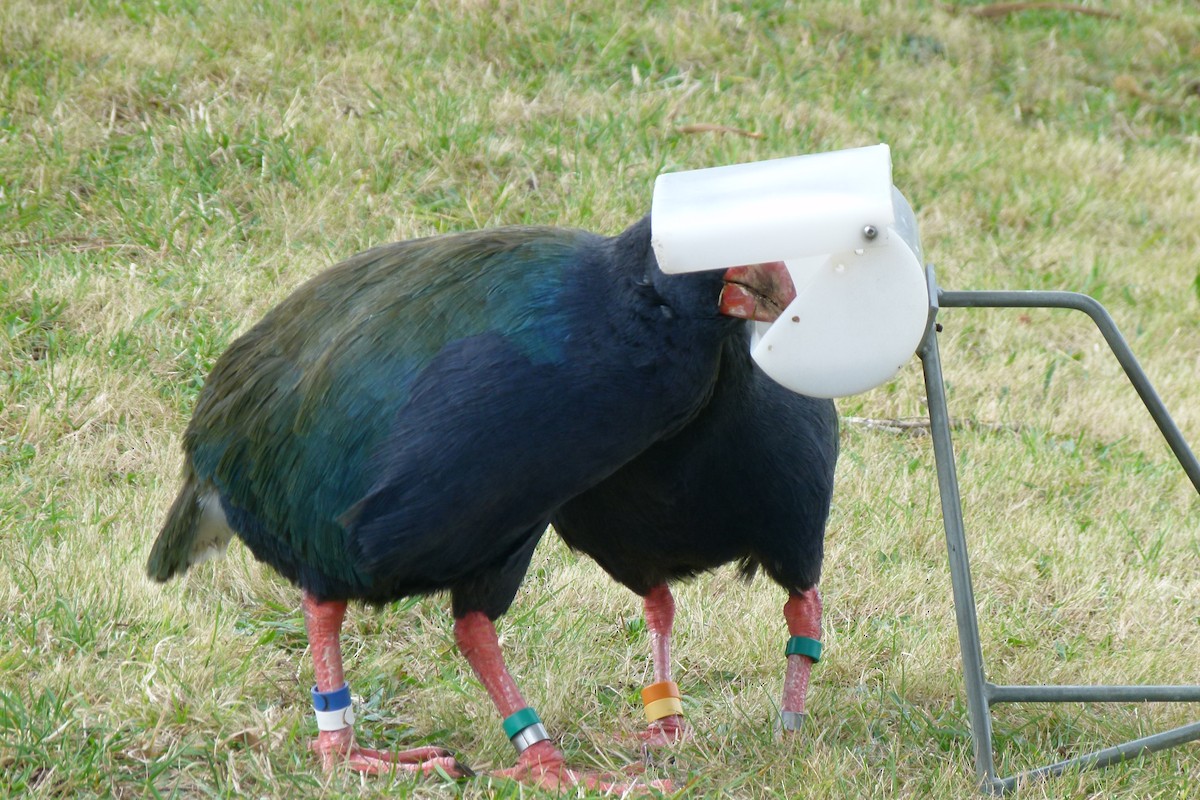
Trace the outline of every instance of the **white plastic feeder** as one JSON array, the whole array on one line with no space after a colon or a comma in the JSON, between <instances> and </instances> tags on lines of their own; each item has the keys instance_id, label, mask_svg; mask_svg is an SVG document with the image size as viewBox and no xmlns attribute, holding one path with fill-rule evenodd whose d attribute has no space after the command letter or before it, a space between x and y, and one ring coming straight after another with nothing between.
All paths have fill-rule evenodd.
<instances>
[{"instance_id":1,"label":"white plastic feeder","mask_svg":"<svg viewBox=\"0 0 1200 800\"><path fill-rule=\"evenodd\" d=\"M757 323L751 346L752 357L769 376L793 391L816 397L839 397L868 390L890 379L914 355L927 326L931 301L912 207L892 185L889 147L883 145L662 175L656 181L651 214L652 242L660 268L666 273L680 273L783 260L796 287L796 298L773 323Z\"/></svg>"}]
</instances>

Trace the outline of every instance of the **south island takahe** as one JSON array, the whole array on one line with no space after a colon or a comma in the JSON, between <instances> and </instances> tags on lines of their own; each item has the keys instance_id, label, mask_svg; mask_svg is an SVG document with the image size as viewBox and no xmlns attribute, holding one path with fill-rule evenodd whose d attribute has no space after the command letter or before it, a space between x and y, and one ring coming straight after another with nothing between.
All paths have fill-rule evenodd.
<instances>
[{"instance_id":1,"label":"south island takahe","mask_svg":"<svg viewBox=\"0 0 1200 800\"><path fill-rule=\"evenodd\" d=\"M380 604L411 595L450 591L456 643L491 697L519 754L517 765L502 774L545 786L583 785L613 788L602 777L570 771L504 666L493 622L508 609L551 514L567 500L596 485L652 445L689 425L713 396L725 355L745 345L746 319L773 320L795 295L782 262L674 276L661 273L651 250L648 217L615 238L559 229L517 228L441 236L378 247L349 259L307 282L231 345L212 368L184 436L183 484L149 557L148 574L162 582L223 549L233 534L298 587L314 664L313 700L320 732L313 746L327 769L341 762L362 772L468 773L446 750L430 747L395 753L363 749L355 743L350 693L344 678L339 636L348 599Z\"/></svg>"},{"instance_id":2,"label":"south island takahe","mask_svg":"<svg viewBox=\"0 0 1200 800\"><path fill-rule=\"evenodd\" d=\"M672 678L670 639L676 605L667 584L736 561L748 579L760 568L790 594L783 611L790 636L780 718L783 731L797 731L803 721L810 668L820 655L821 605L817 589L838 450L838 421L833 401L797 395L766 376L751 360L745 331L724 341L719 377L711 400L685 428L655 444L600 483L564 504L552 517L552 525L568 545L593 557L612 577L643 597L652 650L654 683L643 691L648 727L641 737L647 746L663 746L685 734L679 690Z\"/></svg>"}]
</instances>

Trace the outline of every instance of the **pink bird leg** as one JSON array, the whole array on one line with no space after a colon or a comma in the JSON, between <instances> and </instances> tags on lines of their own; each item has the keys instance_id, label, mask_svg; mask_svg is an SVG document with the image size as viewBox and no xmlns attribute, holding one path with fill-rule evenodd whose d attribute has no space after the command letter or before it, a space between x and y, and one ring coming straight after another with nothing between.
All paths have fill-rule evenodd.
<instances>
[{"instance_id":1,"label":"pink bird leg","mask_svg":"<svg viewBox=\"0 0 1200 800\"><path fill-rule=\"evenodd\" d=\"M458 647L487 691L502 718L507 718L528 707L505 665L493 622L482 612L470 612L455 620L454 632ZM566 769L563 755L548 739L533 744L521 752L516 766L497 772L499 776L549 789L581 786L591 790L623 794L636 790L639 786L656 788L662 791L670 791L670 782L656 782L652 784L622 782L623 776L608 777L597 773Z\"/></svg>"},{"instance_id":2,"label":"pink bird leg","mask_svg":"<svg viewBox=\"0 0 1200 800\"><path fill-rule=\"evenodd\" d=\"M644 598L644 614L650 634L655 684L672 680L671 643L671 632L675 611L675 604L668 586L664 583L651 589ZM645 749L665 747L690 737L690 731L682 715L671 715L649 723L646 730L637 735Z\"/></svg>"},{"instance_id":3,"label":"pink bird leg","mask_svg":"<svg viewBox=\"0 0 1200 800\"><path fill-rule=\"evenodd\" d=\"M464 777L473 774L446 750L438 747L426 747L390 752L362 748L356 745L353 727L346 727L336 731L321 730L310 748L320 757L324 770L331 771L341 764L357 772L376 774L394 771L425 775L443 771L451 777ZM346 601L321 601L306 592L302 596L302 605L308 637L313 655L316 686L319 692L335 691L345 685L340 639L340 634L346 610Z\"/></svg>"},{"instance_id":4,"label":"pink bird leg","mask_svg":"<svg viewBox=\"0 0 1200 800\"><path fill-rule=\"evenodd\" d=\"M784 607L784 614L790 635L820 640L822 606L818 591L816 587L797 594L791 594ZM792 654L788 658L781 708L783 712L805 713L805 705L813 659L806 655Z\"/></svg>"}]
</instances>

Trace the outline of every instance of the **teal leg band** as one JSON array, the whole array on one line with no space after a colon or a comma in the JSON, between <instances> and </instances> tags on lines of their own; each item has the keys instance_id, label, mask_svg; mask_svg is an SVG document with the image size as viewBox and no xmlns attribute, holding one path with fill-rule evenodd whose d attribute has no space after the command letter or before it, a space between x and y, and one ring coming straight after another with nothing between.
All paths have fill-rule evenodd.
<instances>
[{"instance_id":1,"label":"teal leg band","mask_svg":"<svg viewBox=\"0 0 1200 800\"><path fill-rule=\"evenodd\" d=\"M529 707L525 707L506 718L503 722L503 726L506 736L510 739L525 728L535 724L539 724L541 721L535 710Z\"/></svg>"},{"instance_id":2,"label":"teal leg band","mask_svg":"<svg viewBox=\"0 0 1200 800\"><path fill-rule=\"evenodd\" d=\"M822 653L822 643L818 640L809 637L799 636L794 636L789 639L786 650L786 655L789 656L797 654L807 656L815 663L819 661Z\"/></svg>"},{"instance_id":3,"label":"teal leg band","mask_svg":"<svg viewBox=\"0 0 1200 800\"><path fill-rule=\"evenodd\" d=\"M503 729L519 754L533 745L550 738L536 712L529 706L514 713L503 721Z\"/></svg>"}]
</instances>

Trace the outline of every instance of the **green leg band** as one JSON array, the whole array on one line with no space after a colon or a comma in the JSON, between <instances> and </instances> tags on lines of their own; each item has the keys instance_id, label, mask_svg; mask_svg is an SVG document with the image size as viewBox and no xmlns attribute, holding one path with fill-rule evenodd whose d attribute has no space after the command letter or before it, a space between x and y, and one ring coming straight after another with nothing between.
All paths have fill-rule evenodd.
<instances>
[{"instance_id":1,"label":"green leg band","mask_svg":"<svg viewBox=\"0 0 1200 800\"><path fill-rule=\"evenodd\" d=\"M789 639L786 650L786 655L790 656L795 654L807 656L815 663L819 661L822 653L822 643L818 640L809 637L799 636L794 636Z\"/></svg>"},{"instance_id":2,"label":"green leg band","mask_svg":"<svg viewBox=\"0 0 1200 800\"><path fill-rule=\"evenodd\" d=\"M538 742L550 739L537 713L532 708L526 707L507 717L503 722L503 729L519 754Z\"/></svg>"}]
</instances>

